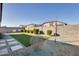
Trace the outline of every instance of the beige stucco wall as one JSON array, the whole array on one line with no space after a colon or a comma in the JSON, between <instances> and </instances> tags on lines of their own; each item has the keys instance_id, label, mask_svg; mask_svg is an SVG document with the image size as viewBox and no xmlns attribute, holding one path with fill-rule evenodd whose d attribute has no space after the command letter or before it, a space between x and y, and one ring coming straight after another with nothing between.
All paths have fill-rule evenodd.
<instances>
[{"instance_id":1,"label":"beige stucco wall","mask_svg":"<svg viewBox=\"0 0 79 59\"><path fill-rule=\"evenodd\" d=\"M75 39L73 40L78 40L79 38L78 39L79 34L79 32L78 34L79 28L78 30L79 26L77 25L66 25L68 26L64 26L58 27L58 33L59 33L61 37L65 38L65 37L72 40Z\"/></svg>"},{"instance_id":2,"label":"beige stucco wall","mask_svg":"<svg viewBox=\"0 0 79 59\"><path fill-rule=\"evenodd\" d=\"M9 27L1 27L0 30L1 33L13 32L15 31L13 30L20 31L21 29L21 28Z\"/></svg>"},{"instance_id":3,"label":"beige stucco wall","mask_svg":"<svg viewBox=\"0 0 79 59\"><path fill-rule=\"evenodd\" d=\"M57 33L60 34L61 37L64 38L71 40L79 40L79 25L68 25L64 26L58 26L57 29ZM50 29L53 31L52 35L55 31L55 27L53 27L45 28L44 26L43 30L45 33L46 35L46 31Z\"/></svg>"}]
</instances>

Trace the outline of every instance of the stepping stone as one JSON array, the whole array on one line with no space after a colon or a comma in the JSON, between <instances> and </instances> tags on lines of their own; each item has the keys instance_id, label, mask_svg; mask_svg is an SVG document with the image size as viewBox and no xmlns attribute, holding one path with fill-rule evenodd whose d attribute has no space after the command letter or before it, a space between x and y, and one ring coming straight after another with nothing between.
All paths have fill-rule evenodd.
<instances>
[{"instance_id":1,"label":"stepping stone","mask_svg":"<svg viewBox=\"0 0 79 59\"><path fill-rule=\"evenodd\" d=\"M7 39L7 41L14 41L16 39Z\"/></svg>"},{"instance_id":2,"label":"stepping stone","mask_svg":"<svg viewBox=\"0 0 79 59\"><path fill-rule=\"evenodd\" d=\"M5 43L5 40L0 40L0 43Z\"/></svg>"},{"instance_id":3,"label":"stepping stone","mask_svg":"<svg viewBox=\"0 0 79 59\"><path fill-rule=\"evenodd\" d=\"M0 48L6 46L6 43L1 43L0 46Z\"/></svg>"},{"instance_id":4,"label":"stepping stone","mask_svg":"<svg viewBox=\"0 0 79 59\"><path fill-rule=\"evenodd\" d=\"M12 45L11 50L14 51L24 48L22 45L15 45L17 46L13 46Z\"/></svg>"},{"instance_id":5,"label":"stepping stone","mask_svg":"<svg viewBox=\"0 0 79 59\"><path fill-rule=\"evenodd\" d=\"M0 51L0 55L4 55L9 54L7 48L2 49Z\"/></svg>"},{"instance_id":6,"label":"stepping stone","mask_svg":"<svg viewBox=\"0 0 79 59\"><path fill-rule=\"evenodd\" d=\"M20 43L16 41L12 41L7 43L10 45L13 45L18 44Z\"/></svg>"}]
</instances>

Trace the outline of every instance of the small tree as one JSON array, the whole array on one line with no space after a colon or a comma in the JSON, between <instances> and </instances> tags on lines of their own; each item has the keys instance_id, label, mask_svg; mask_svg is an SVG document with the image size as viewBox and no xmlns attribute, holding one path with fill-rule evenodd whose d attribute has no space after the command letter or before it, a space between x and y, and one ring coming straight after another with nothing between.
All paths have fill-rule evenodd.
<instances>
[{"instance_id":1,"label":"small tree","mask_svg":"<svg viewBox=\"0 0 79 59\"><path fill-rule=\"evenodd\" d=\"M51 35L52 34L52 30L47 30L47 35Z\"/></svg>"},{"instance_id":2,"label":"small tree","mask_svg":"<svg viewBox=\"0 0 79 59\"><path fill-rule=\"evenodd\" d=\"M39 32L39 29L33 29L33 33L36 34L40 33Z\"/></svg>"}]
</instances>

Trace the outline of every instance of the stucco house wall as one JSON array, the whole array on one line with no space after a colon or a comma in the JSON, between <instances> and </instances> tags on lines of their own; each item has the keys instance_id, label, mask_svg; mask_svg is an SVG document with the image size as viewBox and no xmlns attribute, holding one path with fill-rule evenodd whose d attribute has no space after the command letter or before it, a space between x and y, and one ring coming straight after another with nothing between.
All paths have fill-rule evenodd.
<instances>
[{"instance_id":1,"label":"stucco house wall","mask_svg":"<svg viewBox=\"0 0 79 59\"><path fill-rule=\"evenodd\" d=\"M47 30L52 30L52 36L55 32L56 25L56 21L51 21L53 22L49 22L42 24L42 25L40 29L41 31L42 29L44 33L47 34ZM66 23L61 22L57 21L57 26L67 26L65 25Z\"/></svg>"}]
</instances>

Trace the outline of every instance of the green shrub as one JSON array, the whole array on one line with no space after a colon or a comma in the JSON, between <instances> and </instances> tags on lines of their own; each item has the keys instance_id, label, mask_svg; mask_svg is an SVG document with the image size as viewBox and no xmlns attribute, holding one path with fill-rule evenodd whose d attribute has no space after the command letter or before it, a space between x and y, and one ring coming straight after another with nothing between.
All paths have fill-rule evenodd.
<instances>
[{"instance_id":1,"label":"green shrub","mask_svg":"<svg viewBox=\"0 0 79 59\"><path fill-rule=\"evenodd\" d=\"M44 34L44 32L43 31L39 31L40 34Z\"/></svg>"},{"instance_id":2,"label":"green shrub","mask_svg":"<svg viewBox=\"0 0 79 59\"><path fill-rule=\"evenodd\" d=\"M27 29L26 32L27 34Z\"/></svg>"},{"instance_id":3,"label":"green shrub","mask_svg":"<svg viewBox=\"0 0 79 59\"><path fill-rule=\"evenodd\" d=\"M30 33L29 29L28 32L29 33Z\"/></svg>"},{"instance_id":4,"label":"green shrub","mask_svg":"<svg viewBox=\"0 0 79 59\"><path fill-rule=\"evenodd\" d=\"M27 33L27 30L24 31Z\"/></svg>"},{"instance_id":5,"label":"green shrub","mask_svg":"<svg viewBox=\"0 0 79 59\"><path fill-rule=\"evenodd\" d=\"M28 30L28 33L30 33L30 30Z\"/></svg>"},{"instance_id":6,"label":"green shrub","mask_svg":"<svg viewBox=\"0 0 79 59\"><path fill-rule=\"evenodd\" d=\"M23 28L22 27L21 32L25 32L27 31Z\"/></svg>"},{"instance_id":7,"label":"green shrub","mask_svg":"<svg viewBox=\"0 0 79 59\"><path fill-rule=\"evenodd\" d=\"M33 30L31 30L32 35L33 34Z\"/></svg>"},{"instance_id":8,"label":"green shrub","mask_svg":"<svg viewBox=\"0 0 79 59\"><path fill-rule=\"evenodd\" d=\"M21 32L26 32L25 27L22 27Z\"/></svg>"},{"instance_id":9,"label":"green shrub","mask_svg":"<svg viewBox=\"0 0 79 59\"><path fill-rule=\"evenodd\" d=\"M26 30L26 33L28 33L28 30Z\"/></svg>"},{"instance_id":10,"label":"green shrub","mask_svg":"<svg viewBox=\"0 0 79 59\"><path fill-rule=\"evenodd\" d=\"M36 34L40 33L39 32L39 29L33 29L33 33Z\"/></svg>"},{"instance_id":11,"label":"green shrub","mask_svg":"<svg viewBox=\"0 0 79 59\"><path fill-rule=\"evenodd\" d=\"M20 31L23 32L23 30Z\"/></svg>"},{"instance_id":12,"label":"green shrub","mask_svg":"<svg viewBox=\"0 0 79 59\"><path fill-rule=\"evenodd\" d=\"M25 30L26 33L29 33L29 30Z\"/></svg>"},{"instance_id":13,"label":"green shrub","mask_svg":"<svg viewBox=\"0 0 79 59\"><path fill-rule=\"evenodd\" d=\"M52 34L52 30L47 30L47 35L51 35Z\"/></svg>"}]
</instances>

